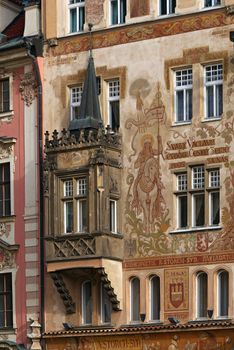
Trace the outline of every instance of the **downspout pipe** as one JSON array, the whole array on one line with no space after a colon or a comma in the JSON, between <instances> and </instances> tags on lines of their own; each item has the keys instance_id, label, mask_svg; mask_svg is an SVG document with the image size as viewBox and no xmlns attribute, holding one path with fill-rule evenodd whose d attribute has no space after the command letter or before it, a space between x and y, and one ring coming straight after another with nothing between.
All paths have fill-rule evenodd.
<instances>
[{"instance_id":1,"label":"downspout pipe","mask_svg":"<svg viewBox=\"0 0 234 350\"><path fill-rule=\"evenodd\" d=\"M43 49L43 37L37 37L30 38L25 36L24 41L27 52L27 56L31 58L34 70L37 83L38 91L38 101L37 108L38 116L37 114L38 122L38 144L39 166L39 220L40 242L40 291L41 313L40 317L41 329L42 334L45 329L44 306L44 215L43 184L43 142L42 135L43 131L42 120L42 83L40 71L37 59L37 57L42 57ZM43 344L40 345L44 348Z\"/></svg>"}]
</instances>

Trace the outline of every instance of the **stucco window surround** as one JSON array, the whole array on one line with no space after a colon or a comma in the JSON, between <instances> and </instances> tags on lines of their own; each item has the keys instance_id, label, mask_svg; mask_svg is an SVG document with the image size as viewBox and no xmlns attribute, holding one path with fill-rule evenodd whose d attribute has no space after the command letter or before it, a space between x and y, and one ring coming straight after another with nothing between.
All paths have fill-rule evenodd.
<instances>
[{"instance_id":1,"label":"stucco window surround","mask_svg":"<svg viewBox=\"0 0 234 350\"><path fill-rule=\"evenodd\" d=\"M221 185L221 170L219 166L215 167L211 167L201 163L187 165L189 166L183 170L174 172L174 199L173 203L174 211L174 230L170 233L185 233L208 230L217 230L221 229L220 201Z\"/></svg>"},{"instance_id":2,"label":"stucco window surround","mask_svg":"<svg viewBox=\"0 0 234 350\"><path fill-rule=\"evenodd\" d=\"M5 168L9 168L9 184L10 198L9 196L10 202L10 207L8 211L4 213L0 217L0 221L4 220L10 217L14 216L14 177L15 165L14 148L13 144L14 144L16 140L14 139L9 140L7 143L2 143L0 137L0 161L1 169L3 172ZM3 193L2 200L6 199L6 197L4 193ZM2 184L3 186L2 191L4 192L4 184Z\"/></svg>"},{"instance_id":3,"label":"stucco window surround","mask_svg":"<svg viewBox=\"0 0 234 350\"><path fill-rule=\"evenodd\" d=\"M14 116L13 105L13 78L12 74L0 73L0 119L5 118L9 119L13 117Z\"/></svg>"},{"instance_id":4,"label":"stucco window surround","mask_svg":"<svg viewBox=\"0 0 234 350\"><path fill-rule=\"evenodd\" d=\"M233 274L229 266L222 265L224 266L219 266L214 270L213 275L213 284L215 293L214 294L214 318L221 319L230 318L230 314L231 316L233 312L232 292Z\"/></svg>"}]
</instances>

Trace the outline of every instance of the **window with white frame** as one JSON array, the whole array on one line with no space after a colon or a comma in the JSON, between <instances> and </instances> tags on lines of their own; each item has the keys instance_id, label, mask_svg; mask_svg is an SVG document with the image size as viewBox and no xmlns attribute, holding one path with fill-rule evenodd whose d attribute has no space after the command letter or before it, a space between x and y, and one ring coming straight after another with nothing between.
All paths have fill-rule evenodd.
<instances>
[{"instance_id":1,"label":"window with white frame","mask_svg":"<svg viewBox=\"0 0 234 350\"><path fill-rule=\"evenodd\" d=\"M160 320L160 278L157 276L153 276L150 280L150 319L151 321Z\"/></svg>"},{"instance_id":2,"label":"window with white frame","mask_svg":"<svg viewBox=\"0 0 234 350\"><path fill-rule=\"evenodd\" d=\"M192 95L193 81L193 77L192 68L186 68L188 69L184 69L175 71L175 112L176 122L179 122L178 123L191 121L192 117Z\"/></svg>"},{"instance_id":3,"label":"window with white frame","mask_svg":"<svg viewBox=\"0 0 234 350\"><path fill-rule=\"evenodd\" d=\"M10 162L5 162L7 163L0 163L0 217L9 216L11 215L11 197L10 178Z\"/></svg>"},{"instance_id":4,"label":"window with white frame","mask_svg":"<svg viewBox=\"0 0 234 350\"><path fill-rule=\"evenodd\" d=\"M112 305L110 301L110 299L105 288L103 283L101 283L101 322L105 324L106 323L110 323L111 321L111 317Z\"/></svg>"},{"instance_id":5,"label":"window with white frame","mask_svg":"<svg viewBox=\"0 0 234 350\"><path fill-rule=\"evenodd\" d=\"M0 274L0 329L3 328L12 328L13 326L13 313L12 292L12 274L10 273L4 273Z\"/></svg>"},{"instance_id":6,"label":"window with white frame","mask_svg":"<svg viewBox=\"0 0 234 350\"><path fill-rule=\"evenodd\" d=\"M205 95L205 116L207 119L212 118L218 118L222 116L223 110L223 64L211 64L213 65L208 65L204 67L204 73Z\"/></svg>"},{"instance_id":7,"label":"window with white frame","mask_svg":"<svg viewBox=\"0 0 234 350\"><path fill-rule=\"evenodd\" d=\"M70 31L71 33L83 31L84 27L85 19L85 0L69 0L69 2L68 7L69 11Z\"/></svg>"},{"instance_id":8,"label":"window with white frame","mask_svg":"<svg viewBox=\"0 0 234 350\"><path fill-rule=\"evenodd\" d=\"M5 79L0 79L0 113L10 112L10 85L9 78L3 78Z\"/></svg>"},{"instance_id":9,"label":"window with white frame","mask_svg":"<svg viewBox=\"0 0 234 350\"><path fill-rule=\"evenodd\" d=\"M83 281L81 288L81 298L82 316L82 322L85 326L86 325L92 324L92 288L91 281L89 280L84 282Z\"/></svg>"},{"instance_id":10,"label":"window with white frame","mask_svg":"<svg viewBox=\"0 0 234 350\"><path fill-rule=\"evenodd\" d=\"M177 192L178 190L177 199L177 227L180 228L186 228L188 225L188 206L187 179L187 173L182 173L177 175Z\"/></svg>"},{"instance_id":11,"label":"window with white frame","mask_svg":"<svg viewBox=\"0 0 234 350\"><path fill-rule=\"evenodd\" d=\"M218 289L217 298L217 316L220 317L226 317L228 316L229 298L229 274L228 272L224 270L220 270L217 275L217 285Z\"/></svg>"},{"instance_id":12,"label":"window with white frame","mask_svg":"<svg viewBox=\"0 0 234 350\"><path fill-rule=\"evenodd\" d=\"M187 171L176 174L176 199L177 211L176 209L177 217L177 229L185 229L191 227L217 226L220 222L220 169L216 168L212 169L206 169L204 165L190 166Z\"/></svg>"},{"instance_id":13,"label":"window with white frame","mask_svg":"<svg viewBox=\"0 0 234 350\"><path fill-rule=\"evenodd\" d=\"M73 233L75 232L82 233L87 231L87 181L86 177L82 178L74 178L63 180L63 193L62 197L63 211L64 233Z\"/></svg>"},{"instance_id":14,"label":"window with white frame","mask_svg":"<svg viewBox=\"0 0 234 350\"><path fill-rule=\"evenodd\" d=\"M80 107L83 90L83 84L79 84L75 86L70 88L70 116L71 120L78 119L80 116Z\"/></svg>"},{"instance_id":15,"label":"window with white frame","mask_svg":"<svg viewBox=\"0 0 234 350\"><path fill-rule=\"evenodd\" d=\"M136 277L135 277L130 280L130 320L133 321L139 321L140 313L140 280Z\"/></svg>"},{"instance_id":16,"label":"window with white frame","mask_svg":"<svg viewBox=\"0 0 234 350\"><path fill-rule=\"evenodd\" d=\"M117 233L117 200L113 199L110 199L110 232L115 233Z\"/></svg>"},{"instance_id":17,"label":"window with white frame","mask_svg":"<svg viewBox=\"0 0 234 350\"><path fill-rule=\"evenodd\" d=\"M119 79L115 79L108 81L108 123L113 131L117 131L119 129L120 123L120 111L119 113L120 105L120 84Z\"/></svg>"},{"instance_id":18,"label":"window with white frame","mask_svg":"<svg viewBox=\"0 0 234 350\"><path fill-rule=\"evenodd\" d=\"M196 317L199 318L206 318L207 316L207 311L208 291L208 278L206 273L202 271L201 271L197 273L196 280Z\"/></svg>"},{"instance_id":19,"label":"window with white frame","mask_svg":"<svg viewBox=\"0 0 234 350\"><path fill-rule=\"evenodd\" d=\"M210 7L217 6L221 4L221 0L204 0L204 7Z\"/></svg>"},{"instance_id":20,"label":"window with white frame","mask_svg":"<svg viewBox=\"0 0 234 350\"><path fill-rule=\"evenodd\" d=\"M110 2L110 24L113 25L121 24L125 23L126 11L126 1L128 0L109 0Z\"/></svg>"},{"instance_id":21,"label":"window with white frame","mask_svg":"<svg viewBox=\"0 0 234 350\"><path fill-rule=\"evenodd\" d=\"M167 15L175 13L176 4L176 0L160 0L159 5L159 14L162 15Z\"/></svg>"}]
</instances>

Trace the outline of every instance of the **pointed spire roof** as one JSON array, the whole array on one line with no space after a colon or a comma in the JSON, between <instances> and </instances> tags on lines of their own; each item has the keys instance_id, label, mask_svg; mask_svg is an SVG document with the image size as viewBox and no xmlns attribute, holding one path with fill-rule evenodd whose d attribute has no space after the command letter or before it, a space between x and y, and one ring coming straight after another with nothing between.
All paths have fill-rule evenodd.
<instances>
[{"instance_id":1,"label":"pointed spire roof","mask_svg":"<svg viewBox=\"0 0 234 350\"><path fill-rule=\"evenodd\" d=\"M78 119L75 119L70 122L69 130L74 131L80 129L98 129L98 128L102 122L98 96L97 89L97 83L96 79L95 68L91 51L90 55L83 90L81 101L80 110L80 115Z\"/></svg>"}]
</instances>

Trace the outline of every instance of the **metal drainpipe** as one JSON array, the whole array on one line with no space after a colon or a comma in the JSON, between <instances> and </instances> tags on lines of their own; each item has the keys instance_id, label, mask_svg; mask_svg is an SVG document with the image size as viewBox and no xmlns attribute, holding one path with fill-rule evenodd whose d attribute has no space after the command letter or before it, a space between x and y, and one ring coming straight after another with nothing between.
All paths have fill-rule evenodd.
<instances>
[{"instance_id":1,"label":"metal drainpipe","mask_svg":"<svg viewBox=\"0 0 234 350\"><path fill-rule=\"evenodd\" d=\"M40 314L41 332L43 333L45 329L44 308L44 214L43 216L44 211L43 188L43 152L42 129L42 84L40 72L38 64L36 57L32 52L33 44L31 38L25 38L25 46L27 50L27 54L32 60L33 65L35 72L37 82L38 90L38 108L37 106L38 114L38 137L39 145L38 143L39 151L39 198L40 196L39 205L40 210L39 214L40 236L40 288L41 316ZM42 350L44 347L44 343L42 340Z\"/></svg>"}]
</instances>

